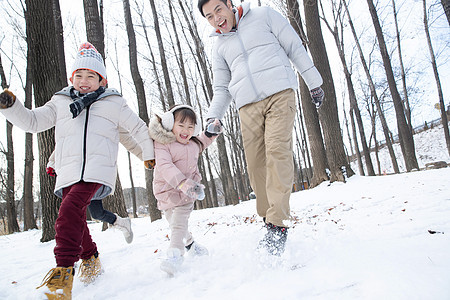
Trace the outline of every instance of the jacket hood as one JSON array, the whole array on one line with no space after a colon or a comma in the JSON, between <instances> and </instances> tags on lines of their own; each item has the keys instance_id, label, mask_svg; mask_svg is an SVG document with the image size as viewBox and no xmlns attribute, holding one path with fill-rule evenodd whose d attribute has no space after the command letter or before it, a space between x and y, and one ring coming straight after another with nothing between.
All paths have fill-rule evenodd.
<instances>
[{"instance_id":1,"label":"jacket hood","mask_svg":"<svg viewBox=\"0 0 450 300\"><path fill-rule=\"evenodd\" d=\"M153 117L149 124L149 134L152 139L161 144L168 144L176 141L176 138L172 131L169 131L164 128L163 127L160 121L160 117L154 116L156 117Z\"/></svg>"}]
</instances>

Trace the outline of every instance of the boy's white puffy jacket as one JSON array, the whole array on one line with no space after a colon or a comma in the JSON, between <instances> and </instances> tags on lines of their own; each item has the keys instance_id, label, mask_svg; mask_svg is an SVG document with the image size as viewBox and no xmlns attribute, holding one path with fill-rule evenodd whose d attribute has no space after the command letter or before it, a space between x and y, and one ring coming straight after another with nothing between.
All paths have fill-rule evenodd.
<instances>
[{"instance_id":1,"label":"boy's white puffy jacket","mask_svg":"<svg viewBox=\"0 0 450 300\"><path fill-rule=\"evenodd\" d=\"M233 98L238 109L247 104L260 101L276 93L290 88L296 90L298 86L297 77L292 67L291 62L302 76L310 90L322 85L322 78L305 49L297 33L283 16L269 7L258 7L250 9L250 3L242 3L243 13L238 23L237 30L225 34L214 32L212 36L217 36L214 47L212 61L214 80L214 97L206 118L222 118Z\"/></svg>"},{"instance_id":2,"label":"boy's white puffy jacket","mask_svg":"<svg viewBox=\"0 0 450 300\"><path fill-rule=\"evenodd\" d=\"M119 93L112 89L108 89L101 95L99 100L92 104L88 109L84 109L77 118L73 118L68 105L73 101L68 95L68 87L55 94L44 106L30 110L24 107L20 101L15 101L14 105L7 109L0 110L11 123L27 132L37 133L55 127L55 170L57 174L55 192L58 196L62 196L62 188L69 186L80 181L100 183L104 185L98 192L97 197L102 198L114 192L117 172L117 164L119 137L119 128L126 130L134 139L130 139L142 148L142 160L154 159L153 141L149 136L147 127L144 121L128 107L125 100Z\"/></svg>"}]
</instances>

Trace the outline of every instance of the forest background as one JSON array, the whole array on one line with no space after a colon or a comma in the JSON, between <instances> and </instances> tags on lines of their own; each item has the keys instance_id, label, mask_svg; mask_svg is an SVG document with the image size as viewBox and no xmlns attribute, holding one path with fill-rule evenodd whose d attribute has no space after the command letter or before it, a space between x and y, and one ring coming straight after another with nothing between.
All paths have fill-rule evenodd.
<instances>
[{"instance_id":1,"label":"forest background","mask_svg":"<svg viewBox=\"0 0 450 300\"><path fill-rule=\"evenodd\" d=\"M449 1L402 0L358 1L329 0L311 1L276 0L272 1L250 1L253 7L267 4L285 15L302 38L324 79L325 103L317 113L301 80L296 124L294 134L294 160L296 164L296 190L316 186L325 180L342 181L356 172L362 175L376 175L384 172L376 158L370 158L370 151L400 141L401 151L391 151L392 169L396 173L422 168L415 159L413 133L442 120L447 124L445 97L448 93L450 37ZM105 55L109 85L120 90L132 108L147 122L153 111L165 111L172 103L187 103L192 105L204 116L212 96L211 52L214 39L209 37L212 29L199 13L193 0L159 1L149 0L117 1L0 0L1 21L0 52L2 71L2 87L8 86L24 102L27 98L33 107L43 105L57 89L55 87L67 85L67 74L80 43L89 40ZM38 226L43 228L42 241L51 240L59 200L53 196L52 180L44 172L48 156L54 146L51 132L31 137L1 120L1 149L4 154L1 158L2 180L2 216L7 233ZM226 131L215 147L205 153L200 164L207 189L207 199L196 208L234 204L247 199L251 190L246 172L237 112L232 106L224 120ZM145 171L141 162L121 149L119 160L119 185L115 195L106 201L106 206L122 215L127 214L121 187L146 187L151 220L160 219L151 190L152 171ZM32 202L30 221L26 223L27 197ZM31 179L25 180L27 166L33 170ZM25 223L11 224L22 214ZM448 126L443 125L449 150ZM350 160L359 161L354 171L350 166ZM47 224L40 222L41 215L48 215ZM39 21L44 17L50 18L53 24ZM19 214L16 206L25 211ZM36 75L44 73L45 79ZM132 214L137 217L136 207Z\"/></svg>"}]
</instances>

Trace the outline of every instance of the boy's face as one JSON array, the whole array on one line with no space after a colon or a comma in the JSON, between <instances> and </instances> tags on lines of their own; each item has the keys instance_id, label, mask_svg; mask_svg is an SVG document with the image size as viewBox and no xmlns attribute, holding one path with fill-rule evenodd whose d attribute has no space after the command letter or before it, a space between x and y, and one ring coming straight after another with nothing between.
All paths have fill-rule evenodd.
<instances>
[{"instance_id":1,"label":"boy's face","mask_svg":"<svg viewBox=\"0 0 450 300\"><path fill-rule=\"evenodd\" d=\"M174 125L172 131L175 135L176 139L179 143L186 144L188 143L193 134L195 129L195 125L189 118L185 118L182 123L179 118L175 118L174 123Z\"/></svg>"},{"instance_id":2,"label":"boy's face","mask_svg":"<svg viewBox=\"0 0 450 300\"><path fill-rule=\"evenodd\" d=\"M106 80L102 78L100 81L100 75L95 72L85 69L80 69L75 71L74 75L70 79L71 82L76 90L83 94L84 94L96 91L100 86L106 86Z\"/></svg>"},{"instance_id":3,"label":"boy's face","mask_svg":"<svg viewBox=\"0 0 450 300\"><path fill-rule=\"evenodd\" d=\"M233 14L231 2L228 0L226 4L220 0L211 0L204 4L202 8L204 16L210 24L210 25L219 30L223 33L229 33L234 26L236 22L234 12Z\"/></svg>"}]
</instances>

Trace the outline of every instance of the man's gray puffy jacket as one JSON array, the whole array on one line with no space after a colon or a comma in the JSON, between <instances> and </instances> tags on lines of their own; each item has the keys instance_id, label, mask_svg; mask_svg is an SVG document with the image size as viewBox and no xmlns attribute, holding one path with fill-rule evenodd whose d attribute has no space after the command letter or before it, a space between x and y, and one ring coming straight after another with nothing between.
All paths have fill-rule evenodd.
<instances>
[{"instance_id":1,"label":"man's gray puffy jacket","mask_svg":"<svg viewBox=\"0 0 450 300\"><path fill-rule=\"evenodd\" d=\"M207 117L222 119L232 99L236 102L237 109L247 104L257 102L286 89L298 89L298 84L296 75L292 67L291 62L303 78L310 90L320 86L323 80L302 44L301 40L293 28L283 16L269 7L258 7L251 10L248 3L243 3L243 14L237 24L237 30L224 34L216 32L212 34L217 37L214 47L213 57L214 95Z\"/></svg>"}]
</instances>

